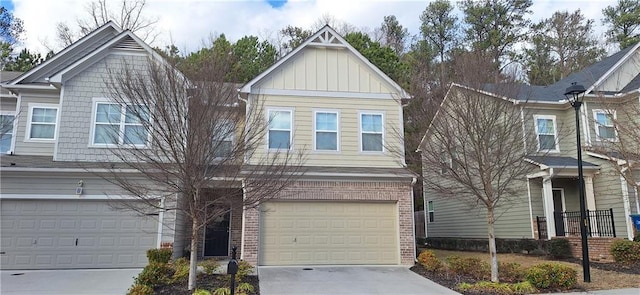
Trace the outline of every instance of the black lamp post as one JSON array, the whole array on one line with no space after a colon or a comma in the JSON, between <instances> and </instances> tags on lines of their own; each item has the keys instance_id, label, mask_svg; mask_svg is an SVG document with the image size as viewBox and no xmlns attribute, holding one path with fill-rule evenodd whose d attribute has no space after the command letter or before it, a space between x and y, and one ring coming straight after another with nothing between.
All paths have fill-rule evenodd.
<instances>
[{"instance_id":1,"label":"black lamp post","mask_svg":"<svg viewBox=\"0 0 640 295\"><path fill-rule=\"evenodd\" d=\"M571 105L575 110L576 124L577 151L578 171L578 184L580 207L580 227L582 247L582 261L584 282L590 282L590 271L588 250L587 229L588 220L586 215L585 196L585 192L583 170L583 164L581 148L580 123L579 113L582 103L583 94L587 91L582 85L573 82L566 90L564 94L569 101Z\"/></svg>"}]
</instances>

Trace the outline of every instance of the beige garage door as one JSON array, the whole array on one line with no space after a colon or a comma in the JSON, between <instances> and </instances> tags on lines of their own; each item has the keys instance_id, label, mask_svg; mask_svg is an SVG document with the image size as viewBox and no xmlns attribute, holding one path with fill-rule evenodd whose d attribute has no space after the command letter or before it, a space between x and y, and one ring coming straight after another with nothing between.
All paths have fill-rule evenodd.
<instances>
[{"instance_id":1,"label":"beige garage door","mask_svg":"<svg viewBox=\"0 0 640 295\"><path fill-rule=\"evenodd\" d=\"M396 203L326 202L301 202L267 202L261 206L259 265L286 265L357 264L399 264L397 212Z\"/></svg>"},{"instance_id":2,"label":"beige garage door","mask_svg":"<svg viewBox=\"0 0 640 295\"><path fill-rule=\"evenodd\" d=\"M147 262L145 250L156 247L158 223L154 218L143 218L130 213L112 209L108 202L88 200L14 200L0 199L1 212L0 259L2 269L60 269L83 268L113 268L144 267Z\"/></svg>"}]
</instances>

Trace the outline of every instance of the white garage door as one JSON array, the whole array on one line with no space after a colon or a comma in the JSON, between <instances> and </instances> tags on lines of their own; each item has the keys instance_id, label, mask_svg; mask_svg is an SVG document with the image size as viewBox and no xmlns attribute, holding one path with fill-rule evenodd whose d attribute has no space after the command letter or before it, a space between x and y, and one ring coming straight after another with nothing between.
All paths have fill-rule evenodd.
<instances>
[{"instance_id":1,"label":"white garage door","mask_svg":"<svg viewBox=\"0 0 640 295\"><path fill-rule=\"evenodd\" d=\"M2 269L58 269L81 268L114 268L143 267L147 262L145 250L156 247L158 223L156 218L141 218L131 213L113 209L107 201L79 200L10 200L4 199L0 201L1 209L1 217L0 256Z\"/></svg>"},{"instance_id":2,"label":"white garage door","mask_svg":"<svg viewBox=\"0 0 640 295\"><path fill-rule=\"evenodd\" d=\"M357 264L399 264L397 212L396 203L326 202L300 202L268 202L261 205L259 265L286 265Z\"/></svg>"}]
</instances>

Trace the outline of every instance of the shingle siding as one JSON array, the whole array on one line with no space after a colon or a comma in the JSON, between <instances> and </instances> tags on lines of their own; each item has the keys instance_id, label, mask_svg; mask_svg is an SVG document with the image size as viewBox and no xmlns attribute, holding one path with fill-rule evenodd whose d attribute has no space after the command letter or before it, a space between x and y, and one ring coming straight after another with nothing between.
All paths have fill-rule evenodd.
<instances>
[{"instance_id":1,"label":"shingle siding","mask_svg":"<svg viewBox=\"0 0 640 295\"><path fill-rule=\"evenodd\" d=\"M143 56L109 55L88 68L78 75L66 82L63 89L62 106L60 125L61 131L59 135L57 151L55 159L59 161L118 161L107 148L94 148L90 147L93 112L93 98L110 98L109 91L106 82L109 78L109 71L117 72L125 66L125 61L128 66L136 68L141 68L147 65L147 57Z\"/></svg>"}]
</instances>

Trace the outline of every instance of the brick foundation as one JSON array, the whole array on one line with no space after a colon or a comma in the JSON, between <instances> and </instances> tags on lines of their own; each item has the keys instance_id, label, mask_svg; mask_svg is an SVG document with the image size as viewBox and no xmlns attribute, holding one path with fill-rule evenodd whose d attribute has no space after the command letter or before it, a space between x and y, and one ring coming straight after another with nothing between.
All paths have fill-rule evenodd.
<instances>
[{"instance_id":1,"label":"brick foundation","mask_svg":"<svg viewBox=\"0 0 640 295\"><path fill-rule=\"evenodd\" d=\"M609 251L612 243L617 240L621 240L620 238L600 237L589 237L588 240L589 260L592 261L613 262L614 261ZM563 238L568 240L571 247L572 256L579 259L582 258L582 246L580 237L558 237Z\"/></svg>"},{"instance_id":2,"label":"brick foundation","mask_svg":"<svg viewBox=\"0 0 640 295\"><path fill-rule=\"evenodd\" d=\"M297 181L278 194L274 199L279 200L324 200L347 201L396 201L399 209L399 222L398 220L400 239L399 243L400 253L400 263L404 265L413 265L415 258L415 248L413 221L413 208L411 196L411 184L407 181L388 182L384 181L374 182L334 181ZM245 212L245 230L243 259L254 265L258 263L260 216L259 210L255 208L248 208Z\"/></svg>"}]
</instances>

